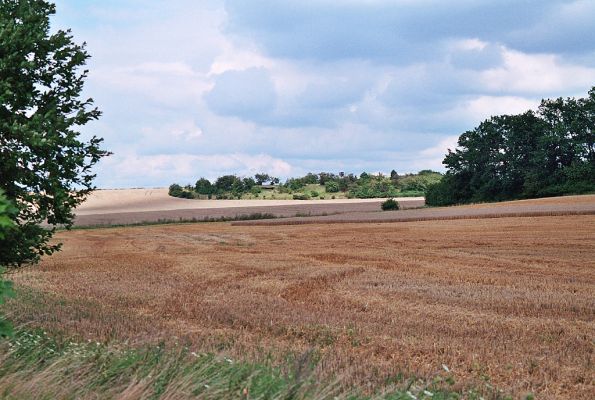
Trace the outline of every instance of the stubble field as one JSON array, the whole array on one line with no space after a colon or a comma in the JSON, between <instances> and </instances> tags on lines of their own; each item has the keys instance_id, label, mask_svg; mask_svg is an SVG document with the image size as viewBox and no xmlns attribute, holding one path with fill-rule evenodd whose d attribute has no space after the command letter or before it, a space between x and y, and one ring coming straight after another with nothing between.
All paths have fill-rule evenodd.
<instances>
[{"instance_id":1,"label":"stubble field","mask_svg":"<svg viewBox=\"0 0 595 400\"><path fill-rule=\"evenodd\" d=\"M401 376L433 377L447 366L458 387L498 387L518 398L531 391L541 398L594 398L595 266L595 215L350 224L277 226L233 226L223 223L117 228L60 232L57 238L65 243L63 251L13 277L22 295L13 305L12 318L29 327L38 326L83 339L128 341L135 344L169 340L186 340L198 351L212 351L243 359L278 358L281 363L285 354L313 352L319 360L316 371L321 377L333 376L346 385L382 385Z\"/></svg>"}]
</instances>

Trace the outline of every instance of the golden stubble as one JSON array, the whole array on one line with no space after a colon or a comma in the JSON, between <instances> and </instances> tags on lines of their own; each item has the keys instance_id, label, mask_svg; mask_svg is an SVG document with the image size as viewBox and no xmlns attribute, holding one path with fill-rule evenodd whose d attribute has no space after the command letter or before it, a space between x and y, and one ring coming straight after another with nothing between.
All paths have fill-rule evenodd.
<instances>
[{"instance_id":1,"label":"golden stubble","mask_svg":"<svg viewBox=\"0 0 595 400\"><path fill-rule=\"evenodd\" d=\"M430 377L447 364L459 384L477 385L485 380L516 395L534 391L544 397L594 397L595 267L595 216L563 216L412 222L405 223L274 226L232 226L220 223L153 226L60 232L57 239L65 243L63 251L13 277L20 289L29 290L29 301L14 302L14 318L21 322L95 340L126 340L136 343L184 339L199 351L221 351L232 356L252 359L317 349L322 358L317 369L322 376L339 376L348 384L380 383L399 372Z\"/></svg>"}]
</instances>

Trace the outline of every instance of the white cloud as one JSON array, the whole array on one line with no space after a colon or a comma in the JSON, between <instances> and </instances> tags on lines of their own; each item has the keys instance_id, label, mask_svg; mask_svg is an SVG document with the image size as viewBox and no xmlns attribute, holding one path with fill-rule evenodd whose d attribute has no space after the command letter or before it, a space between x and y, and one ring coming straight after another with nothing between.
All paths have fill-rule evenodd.
<instances>
[{"instance_id":1,"label":"white cloud","mask_svg":"<svg viewBox=\"0 0 595 400\"><path fill-rule=\"evenodd\" d=\"M454 137L492 115L517 113L536 107L542 97L583 96L595 81L595 67L592 50L567 56L565 48L589 48L589 41L570 43L564 33L571 39L590 28L587 1L528 8L510 17L509 7L490 2L469 7L466 0L447 5L437 1L351 1L339 7L333 2L240 2L176 0L165 2L89 2L58 0L58 27L72 27L76 42L88 41L91 57L87 91L104 113L100 121L84 127L85 133L105 137L105 147L116 153L98 166L98 183L104 186L166 185L172 182L187 183L202 175L210 178L229 173L250 174L261 170L280 176L322 170L354 172L384 170L412 171L428 168L440 169L445 149L454 144ZM542 40L547 35L563 45L561 49L521 47L528 35L536 44L556 42ZM555 24L557 8L565 23ZM570 22L579 20L579 30Z\"/></svg>"},{"instance_id":2,"label":"white cloud","mask_svg":"<svg viewBox=\"0 0 595 400\"><path fill-rule=\"evenodd\" d=\"M559 56L551 54L527 54L509 49L503 49L504 65L483 72L481 78L483 83L488 90L506 93L526 93L542 95L549 93L560 93L582 89L591 85L595 82L595 68L586 67L578 65L568 64L561 60Z\"/></svg>"},{"instance_id":3,"label":"white cloud","mask_svg":"<svg viewBox=\"0 0 595 400\"><path fill-rule=\"evenodd\" d=\"M492 116L501 115L519 114L532 109L536 109L539 104L539 100L513 96L479 96L463 103L454 109L454 113L461 116L471 123L476 124Z\"/></svg>"},{"instance_id":4,"label":"white cloud","mask_svg":"<svg viewBox=\"0 0 595 400\"><path fill-rule=\"evenodd\" d=\"M254 155L237 153L229 154L214 154L206 155L184 154L139 155L133 152L116 154L102 161L102 168L106 173L99 177L99 182L102 187L152 186L154 182L160 182L164 185L176 182L183 184L193 183L198 177L204 177L213 180L222 175L229 173L233 173L243 176L251 176L259 172L264 172L275 176L286 177L291 175L292 167L289 163L281 159L265 154Z\"/></svg>"},{"instance_id":5,"label":"white cloud","mask_svg":"<svg viewBox=\"0 0 595 400\"><path fill-rule=\"evenodd\" d=\"M458 136L449 136L442 139L435 145L420 151L419 156L414 163L414 166L419 166L419 169L424 169L443 170L444 168L442 162L445 156L448 152L448 150L455 151L458 146Z\"/></svg>"}]
</instances>

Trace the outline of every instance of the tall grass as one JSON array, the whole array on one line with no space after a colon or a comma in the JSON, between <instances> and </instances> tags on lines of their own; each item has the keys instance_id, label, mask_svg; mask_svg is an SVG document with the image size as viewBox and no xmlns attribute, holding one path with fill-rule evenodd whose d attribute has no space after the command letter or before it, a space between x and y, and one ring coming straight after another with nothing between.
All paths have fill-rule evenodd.
<instances>
[{"instance_id":1,"label":"tall grass","mask_svg":"<svg viewBox=\"0 0 595 400\"><path fill-rule=\"evenodd\" d=\"M308 354L290 361L291 367L283 369L266 364L255 364L240 362L212 354L196 354L183 345L169 346L162 345L148 346L137 349L91 342L83 343L57 340L41 331L20 331L9 341L0 342L0 398L9 400L48 399L184 399L192 398L209 399L352 399L366 398L399 399L457 399L461 396L454 392L435 390L436 382L429 386L413 381L401 383L400 388L386 389L379 393L365 396L355 391L346 390L335 383L318 381L313 375L313 359Z\"/></svg>"}]
</instances>

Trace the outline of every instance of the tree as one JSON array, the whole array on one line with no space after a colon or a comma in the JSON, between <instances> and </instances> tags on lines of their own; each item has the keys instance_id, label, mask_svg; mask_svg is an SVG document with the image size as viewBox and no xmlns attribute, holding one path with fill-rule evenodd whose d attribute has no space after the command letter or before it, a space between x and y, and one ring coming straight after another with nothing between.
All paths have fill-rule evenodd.
<instances>
[{"instance_id":1,"label":"tree","mask_svg":"<svg viewBox=\"0 0 595 400\"><path fill-rule=\"evenodd\" d=\"M235 188L241 187L241 180L237 176L233 175L224 175L216 179L215 185L216 189L221 192L227 192L231 191Z\"/></svg>"},{"instance_id":2,"label":"tree","mask_svg":"<svg viewBox=\"0 0 595 400\"><path fill-rule=\"evenodd\" d=\"M71 227L74 217L74 210L94 188L92 168L101 158L109 154L100 148L102 140L94 136L87 141L81 141L79 129L100 116L100 111L93 106L93 99L81 97L87 70L81 70L89 57L84 45L75 44L69 30L50 33L50 16L55 13L55 6L43 0L2 0L0 4L0 187L18 209L12 219L14 224L0 241L0 264L11 267L38 261L40 256L57 251L61 245L48 243L57 226Z\"/></svg>"},{"instance_id":3,"label":"tree","mask_svg":"<svg viewBox=\"0 0 595 400\"><path fill-rule=\"evenodd\" d=\"M264 173L259 173L254 175L255 180L258 185L262 185L266 182L270 181L271 177L268 174Z\"/></svg>"},{"instance_id":4,"label":"tree","mask_svg":"<svg viewBox=\"0 0 595 400\"><path fill-rule=\"evenodd\" d=\"M208 195L213 193L213 186L209 180L205 178L201 178L196 182L194 190L198 193L204 195Z\"/></svg>"},{"instance_id":5,"label":"tree","mask_svg":"<svg viewBox=\"0 0 595 400\"><path fill-rule=\"evenodd\" d=\"M246 177L242 179L242 183L243 187L246 192L250 191L253 187L257 185L256 181L252 178L250 177Z\"/></svg>"},{"instance_id":6,"label":"tree","mask_svg":"<svg viewBox=\"0 0 595 400\"><path fill-rule=\"evenodd\" d=\"M0 189L0 240L4 238L13 225L12 218L16 210L5 197ZM2 278L4 271L3 266L0 264L0 306L4 303L5 298L13 296L12 284L8 281L4 281ZM12 331L11 325L0 316L0 338L10 335Z\"/></svg>"},{"instance_id":7,"label":"tree","mask_svg":"<svg viewBox=\"0 0 595 400\"><path fill-rule=\"evenodd\" d=\"M340 188L339 183L335 181L327 181L325 184L325 188L326 192L331 193L335 193L339 192Z\"/></svg>"}]
</instances>

